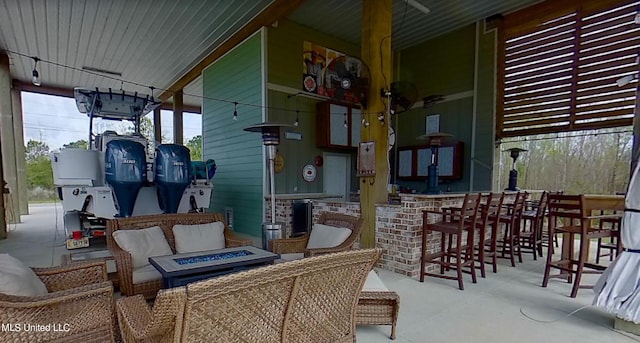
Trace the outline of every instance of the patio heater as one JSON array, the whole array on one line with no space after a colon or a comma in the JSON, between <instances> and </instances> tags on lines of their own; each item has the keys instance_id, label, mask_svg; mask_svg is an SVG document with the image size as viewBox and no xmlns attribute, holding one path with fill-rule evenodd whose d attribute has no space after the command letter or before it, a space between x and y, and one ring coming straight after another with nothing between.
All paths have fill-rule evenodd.
<instances>
[{"instance_id":1,"label":"patio heater","mask_svg":"<svg viewBox=\"0 0 640 343\"><path fill-rule=\"evenodd\" d=\"M519 191L517 184L518 173L516 169L516 161L519 156L521 152L525 152L529 150L519 148L511 148L504 151L510 152L510 156L513 160L512 164L512 168L509 173L508 188L505 190L514 191Z\"/></svg>"},{"instance_id":2,"label":"patio heater","mask_svg":"<svg viewBox=\"0 0 640 343\"><path fill-rule=\"evenodd\" d=\"M267 250L269 240L282 238L283 223L276 223L275 218L276 214L275 207L275 182L274 171L276 151L280 141L280 127L289 127L292 125L265 122L244 128L244 131L253 132L258 132L262 134L263 145L266 147L266 155L269 165L270 194L271 198L271 222L266 222L262 224L262 248Z\"/></svg>"},{"instance_id":3,"label":"patio heater","mask_svg":"<svg viewBox=\"0 0 640 343\"><path fill-rule=\"evenodd\" d=\"M416 138L416 139L424 141L428 144L431 150L431 158L430 163L427 169L428 176L427 179L427 194L440 194L441 192L438 187L438 149L442 144L444 140L454 135L442 132L434 132L428 134L422 135Z\"/></svg>"}]
</instances>

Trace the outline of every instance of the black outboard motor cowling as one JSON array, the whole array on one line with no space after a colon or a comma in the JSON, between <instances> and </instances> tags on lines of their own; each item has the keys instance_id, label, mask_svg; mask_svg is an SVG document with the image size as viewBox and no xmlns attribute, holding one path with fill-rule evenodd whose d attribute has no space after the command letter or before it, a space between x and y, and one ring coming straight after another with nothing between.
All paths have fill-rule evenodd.
<instances>
[{"instance_id":1,"label":"black outboard motor cowling","mask_svg":"<svg viewBox=\"0 0 640 343\"><path fill-rule=\"evenodd\" d=\"M190 153L187 147L174 144L163 144L156 147L155 168L154 180L156 185L159 204L164 213L177 213L178 208L183 194L191 181L191 177L190 172L191 168Z\"/></svg>"},{"instance_id":2,"label":"black outboard motor cowling","mask_svg":"<svg viewBox=\"0 0 640 343\"><path fill-rule=\"evenodd\" d=\"M115 202L119 217L129 217L132 215L138 193L147 179L145 147L141 144L137 142L128 140L112 140L107 143L105 154L105 180L112 190L115 198Z\"/></svg>"}]
</instances>

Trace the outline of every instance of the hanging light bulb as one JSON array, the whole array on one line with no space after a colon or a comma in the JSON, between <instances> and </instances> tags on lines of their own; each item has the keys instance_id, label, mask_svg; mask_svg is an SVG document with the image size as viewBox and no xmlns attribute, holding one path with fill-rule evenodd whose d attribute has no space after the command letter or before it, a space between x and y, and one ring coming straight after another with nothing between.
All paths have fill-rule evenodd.
<instances>
[{"instance_id":1,"label":"hanging light bulb","mask_svg":"<svg viewBox=\"0 0 640 343\"><path fill-rule=\"evenodd\" d=\"M34 68L32 72L32 81L33 85L38 86L42 85L41 84L39 76L39 72L37 70L37 64L40 59L37 57L31 57L34 61Z\"/></svg>"},{"instance_id":2,"label":"hanging light bulb","mask_svg":"<svg viewBox=\"0 0 640 343\"><path fill-rule=\"evenodd\" d=\"M383 112L380 112L377 117L381 124L382 125L384 125L385 121L385 117Z\"/></svg>"},{"instance_id":3,"label":"hanging light bulb","mask_svg":"<svg viewBox=\"0 0 640 343\"><path fill-rule=\"evenodd\" d=\"M296 127L299 126L299 112L300 111L296 110L296 118L294 123L294 127L295 125Z\"/></svg>"},{"instance_id":4,"label":"hanging light bulb","mask_svg":"<svg viewBox=\"0 0 640 343\"><path fill-rule=\"evenodd\" d=\"M347 118L347 113L344 113L344 127L346 128L348 127Z\"/></svg>"},{"instance_id":5,"label":"hanging light bulb","mask_svg":"<svg viewBox=\"0 0 640 343\"><path fill-rule=\"evenodd\" d=\"M237 107L238 103L236 102L234 102L234 109L233 120L236 120L236 122L238 118Z\"/></svg>"},{"instance_id":6,"label":"hanging light bulb","mask_svg":"<svg viewBox=\"0 0 640 343\"><path fill-rule=\"evenodd\" d=\"M361 122L363 123L361 124L365 127L368 127L370 124L364 117Z\"/></svg>"}]
</instances>

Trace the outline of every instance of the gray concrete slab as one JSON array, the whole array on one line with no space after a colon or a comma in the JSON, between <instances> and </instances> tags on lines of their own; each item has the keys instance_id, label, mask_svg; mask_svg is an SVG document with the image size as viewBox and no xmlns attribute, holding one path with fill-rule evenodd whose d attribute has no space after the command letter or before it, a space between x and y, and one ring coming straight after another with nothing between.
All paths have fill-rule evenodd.
<instances>
[{"instance_id":1,"label":"gray concrete slab","mask_svg":"<svg viewBox=\"0 0 640 343\"><path fill-rule=\"evenodd\" d=\"M524 263L511 267L506 260L501 260L497 275L488 271L487 278L479 278L477 284L471 284L470 276L466 275L464 292L459 290L455 281L427 277L424 283L387 271L379 271L380 277L388 288L399 293L401 302L396 343L441 342L588 342L639 342L640 337L613 329L614 316L591 306L594 291L581 289L576 299L569 298L571 285L558 279L552 279L548 288L540 288L545 260L533 261L528 253L524 258ZM0 241L0 253L8 253L20 259L30 266L51 266L59 264L61 255L69 252L64 245L64 230L62 224L62 209L60 204L30 204L30 215L23 215L23 223L10 226L8 239ZM386 326L358 327L357 336L359 342L389 342L390 327ZM586 279L592 282L598 277L590 274Z\"/></svg>"}]
</instances>

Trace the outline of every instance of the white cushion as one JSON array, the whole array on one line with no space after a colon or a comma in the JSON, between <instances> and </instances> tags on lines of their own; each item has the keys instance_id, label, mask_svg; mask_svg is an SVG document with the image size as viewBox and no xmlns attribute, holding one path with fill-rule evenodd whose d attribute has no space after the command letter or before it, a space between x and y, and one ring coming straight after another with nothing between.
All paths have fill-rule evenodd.
<instances>
[{"instance_id":1,"label":"white cushion","mask_svg":"<svg viewBox=\"0 0 640 343\"><path fill-rule=\"evenodd\" d=\"M17 296L34 296L45 295L49 292L44 284L32 270L17 259L7 254L0 254L0 293Z\"/></svg>"},{"instance_id":2,"label":"white cushion","mask_svg":"<svg viewBox=\"0 0 640 343\"><path fill-rule=\"evenodd\" d=\"M189 225L174 225L173 232L175 240L176 252L179 253L185 253L201 251L221 249L225 248L224 225L222 222L212 222L212 223Z\"/></svg>"},{"instance_id":3,"label":"white cushion","mask_svg":"<svg viewBox=\"0 0 640 343\"><path fill-rule=\"evenodd\" d=\"M132 280L134 284L163 279L161 274L153 265L149 264L148 265L141 267L133 269L132 274Z\"/></svg>"},{"instance_id":4,"label":"white cushion","mask_svg":"<svg viewBox=\"0 0 640 343\"><path fill-rule=\"evenodd\" d=\"M352 230L348 228L330 226L322 224L314 224L311 231L306 249L323 248L329 248L337 246L344 242L351 234Z\"/></svg>"},{"instance_id":5,"label":"white cushion","mask_svg":"<svg viewBox=\"0 0 640 343\"><path fill-rule=\"evenodd\" d=\"M289 253L285 254L280 254L280 260L285 261L291 261L298 260L304 258L304 253Z\"/></svg>"},{"instance_id":6,"label":"white cushion","mask_svg":"<svg viewBox=\"0 0 640 343\"><path fill-rule=\"evenodd\" d=\"M173 253L165 238L164 234L159 226L156 226L144 229L124 230L118 230L113 233L113 237L120 248L130 253L132 257L132 267L135 269L149 264L148 259L149 257L169 255Z\"/></svg>"},{"instance_id":7,"label":"white cushion","mask_svg":"<svg viewBox=\"0 0 640 343\"><path fill-rule=\"evenodd\" d=\"M374 270L371 270L368 275L365 281L365 283L363 287L363 291L388 291L388 288L387 288Z\"/></svg>"}]
</instances>

